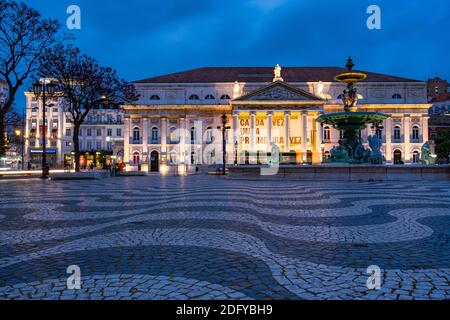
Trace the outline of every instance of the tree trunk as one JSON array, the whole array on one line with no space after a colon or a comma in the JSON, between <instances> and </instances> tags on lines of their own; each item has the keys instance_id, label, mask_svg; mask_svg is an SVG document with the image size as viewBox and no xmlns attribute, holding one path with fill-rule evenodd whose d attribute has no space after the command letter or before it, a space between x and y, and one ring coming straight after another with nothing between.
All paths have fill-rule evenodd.
<instances>
[{"instance_id":1,"label":"tree trunk","mask_svg":"<svg viewBox=\"0 0 450 320\"><path fill-rule=\"evenodd\" d=\"M76 172L80 172L80 157L79 140L79 136L80 124L76 123L74 123L74 131L73 138L75 157L75 170Z\"/></svg>"},{"instance_id":2,"label":"tree trunk","mask_svg":"<svg viewBox=\"0 0 450 320\"><path fill-rule=\"evenodd\" d=\"M5 115L2 113L0 113L0 156L5 156L7 149L7 135L5 121Z\"/></svg>"}]
</instances>

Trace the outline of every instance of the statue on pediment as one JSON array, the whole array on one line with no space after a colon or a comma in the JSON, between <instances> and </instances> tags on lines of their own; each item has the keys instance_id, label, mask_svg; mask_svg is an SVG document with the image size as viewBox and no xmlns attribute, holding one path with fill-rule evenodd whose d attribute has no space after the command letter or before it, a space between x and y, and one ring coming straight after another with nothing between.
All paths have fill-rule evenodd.
<instances>
[{"instance_id":1,"label":"statue on pediment","mask_svg":"<svg viewBox=\"0 0 450 320\"><path fill-rule=\"evenodd\" d=\"M281 81L285 81L284 80L281 76L282 69L280 65L278 64L277 64L274 70L274 78L273 82Z\"/></svg>"},{"instance_id":2,"label":"statue on pediment","mask_svg":"<svg viewBox=\"0 0 450 320\"><path fill-rule=\"evenodd\" d=\"M238 81L235 81L233 91L233 99L237 99L240 95L241 90L240 85Z\"/></svg>"}]
</instances>

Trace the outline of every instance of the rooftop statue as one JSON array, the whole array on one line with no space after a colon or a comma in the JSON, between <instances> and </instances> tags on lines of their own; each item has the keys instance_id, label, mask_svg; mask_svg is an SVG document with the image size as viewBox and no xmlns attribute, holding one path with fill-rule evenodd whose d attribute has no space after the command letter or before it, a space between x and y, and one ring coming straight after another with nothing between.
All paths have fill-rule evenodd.
<instances>
[{"instance_id":1,"label":"rooftop statue","mask_svg":"<svg viewBox=\"0 0 450 320\"><path fill-rule=\"evenodd\" d=\"M240 95L241 91L240 85L238 81L235 81L233 89L233 99L237 99Z\"/></svg>"},{"instance_id":2,"label":"rooftop statue","mask_svg":"<svg viewBox=\"0 0 450 320\"><path fill-rule=\"evenodd\" d=\"M280 65L278 64L277 64L274 70L274 79L273 81L275 82L279 81L283 81L285 80L281 77L281 73L282 69Z\"/></svg>"}]
</instances>

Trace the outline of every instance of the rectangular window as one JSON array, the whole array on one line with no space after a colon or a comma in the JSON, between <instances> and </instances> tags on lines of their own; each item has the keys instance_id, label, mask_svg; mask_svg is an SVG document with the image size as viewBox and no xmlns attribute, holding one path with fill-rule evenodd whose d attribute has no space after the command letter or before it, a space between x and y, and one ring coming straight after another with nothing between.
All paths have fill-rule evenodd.
<instances>
[{"instance_id":1,"label":"rectangular window","mask_svg":"<svg viewBox=\"0 0 450 320\"><path fill-rule=\"evenodd\" d=\"M96 147L97 151L101 150L102 149L102 145L101 141L97 141L96 143Z\"/></svg>"},{"instance_id":2,"label":"rectangular window","mask_svg":"<svg viewBox=\"0 0 450 320\"><path fill-rule=\"evenodd\" d=\"M87 150L90 151L92 150L92 142L91 141L87 141L86 146L87 144Z\"/></svg>"},{"instance_id":3,"label":"rectangular window","mask_svg":"<svg viewBox=\"0 0 450 320\"><path fill-rule=\"evenodd\" d=\"M70 137L71 135L71 129L70 128L66 128L66 129L65 133L66 137Z\"/></svg>"},{"instance_id":4,"label":"rectangular window","mask_svg":"<svg viewBox=\"0 0 450 320\"><path fill-rule=\"evenodd\" d=\"M102 135L102 131L99 127L97 130L97 137L103 136Z\"/></svg>"},{"instance_id":5,"label":"rectangular window","mask_svg":"<svg viewBox=\"0 0 450 320\"><path fill-rule=\"evenodd\" d=\"M116 136L119 137L121 137L122 136L122 132L121 128L117 128L116 132Z\"/></svg>"},{"instance_id":6,"label":"rectangular window","mask_svg":"<svg viewBox=\"0 0 450 320\"><path fill-rule=\"evenodd\" d=\"M87 130L87 136L92 136L92 130L93 129L89 128Z\"/></svg>"},{"instance_id":7,"label":"rectangular window","mask_svg":"<svg viewBox=\"0 0 450 320\"><path fill-rule=\"evenodd\" d=\"M112 129L107 129L107 136L110 137L112 136Z\"/></svg>"}]
</instances>

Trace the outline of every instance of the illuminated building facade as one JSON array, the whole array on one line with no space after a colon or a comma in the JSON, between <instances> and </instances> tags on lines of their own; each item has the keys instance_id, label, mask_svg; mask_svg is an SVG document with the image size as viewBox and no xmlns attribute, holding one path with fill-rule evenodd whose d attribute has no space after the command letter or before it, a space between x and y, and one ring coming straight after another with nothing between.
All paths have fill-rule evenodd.
<instances>
[{"instance_id":1,"label":"illuminated building facade","mask_svg":"<svg viewBox=\"0 0 450 320\"><path fill-rule=\"evenodd\" d=\"M226 163L252 164L265 163L268 153L273 152L273 142L281 153L281 162L288 164L320 164L330 157L332 148L340 141L340 132L329 126L322 126L315 121L320 114L343 111L342 93L346 86L334 80L334 76L347 70L339 67L302 67L282 68L278 65L274 68L203 68L141 80L134 83L140 95L140 99L136 104L124 106L125 113L124 134L124 161L129 164L129 168L153 172L177 166L209 165L222 162L222 145L221 118L224 113L228 118ZM424 82L392 76L367 72L368 78L357 85L359 92L359 110L380 112L390 114L390 118L383 123L383 129L376 131L372 128L367 128L360 133L366 143L368 135L378 134L383 142L382 151L387 164L410 164L419 163L421 148L428 139L428 121L427 86Z\"/></svg>"}]
</instances>

